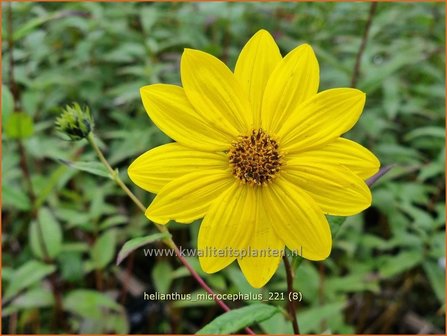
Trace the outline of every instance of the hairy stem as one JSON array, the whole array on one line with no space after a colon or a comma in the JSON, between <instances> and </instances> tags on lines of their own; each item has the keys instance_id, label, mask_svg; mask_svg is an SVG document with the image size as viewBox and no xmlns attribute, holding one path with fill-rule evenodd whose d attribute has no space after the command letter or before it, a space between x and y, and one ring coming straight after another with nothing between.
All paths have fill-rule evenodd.
<instances>
[{"instance_id":1,"label":"hairy stem","mask_svg":"<svg viewBox=\"0 0 447 336\"><path fill-rule=\"evenodd\" d=\"M295 301L290 299L292 295L290 294L294 292L293 285L293 271L286 255L284 255L283 259L286 271L287 283L287 290L288 296L287 294L289 310L289 315L291 316L292 324L295 336L300 334L295 304Z\"/></svg>"},{"instance_id":2,"label":"hairy stem","mask_svg":"<svg viewBox=\"0 0 447 336\"><path fill-rule=\"evenodd\" d=\"M95 151L98 157L108 170L112 178L117 184L131 199L144 214L147 209L124 183L119 176L116 170L113 169L96 143L93 133L90 133L87 138L88 141ZM213 296L214 301L225 311L227 312L231 310L222 300L218 299L213 291L193 268L184 256L180 252L179 248L169 234L169 238L165 238L163 241L166 245L174 250L181 263L186 267L193 277L203 289ZM159 231L169 233L169 231L166 226L153 223ZM248 327L244 330L249 334L256 334Z\"/></svg>"}]
</instances>

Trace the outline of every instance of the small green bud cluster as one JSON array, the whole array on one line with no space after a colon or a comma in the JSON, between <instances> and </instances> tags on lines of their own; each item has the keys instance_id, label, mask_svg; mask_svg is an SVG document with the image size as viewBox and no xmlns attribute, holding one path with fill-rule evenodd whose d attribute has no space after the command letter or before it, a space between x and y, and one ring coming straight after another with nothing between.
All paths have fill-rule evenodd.
<instances>
[{"instance_id":1,"label":"small green bud cluster","mask_svg":"<svg viewBox=\"0 0 447 336\"><path fill-rule=\"evenodd\" d=\"M68 136L70 140L75 141L81 140L87 137L93 129L94 125L93 119L91 116L90 111L88 107L82 109L78 103L75 103L71 106L67 105L60 116L56 120L55 124L58 131Z\"/></svg>"}]
</instances>

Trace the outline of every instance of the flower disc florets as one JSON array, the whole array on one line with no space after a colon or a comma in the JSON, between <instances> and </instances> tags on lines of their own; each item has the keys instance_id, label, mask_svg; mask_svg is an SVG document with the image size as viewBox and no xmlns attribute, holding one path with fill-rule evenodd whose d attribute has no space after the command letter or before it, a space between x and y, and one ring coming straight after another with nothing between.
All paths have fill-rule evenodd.
<instances>
[{"instance_id":1,"label":"flower disc florets","mask_svg":"<svg viewBox=\"0 0 447 336\"><path fill-rule=\"evenodd\" d=\"M261 129L251 131L251 135L245 135L239 136L239 139L233 143L228 153L229 157L229 161L233 170L233 175L245 183L253 185L263 185L271 181L279 171L282 164L281 155L277 141L273 139Z\"/></svg>"}]
</instances>

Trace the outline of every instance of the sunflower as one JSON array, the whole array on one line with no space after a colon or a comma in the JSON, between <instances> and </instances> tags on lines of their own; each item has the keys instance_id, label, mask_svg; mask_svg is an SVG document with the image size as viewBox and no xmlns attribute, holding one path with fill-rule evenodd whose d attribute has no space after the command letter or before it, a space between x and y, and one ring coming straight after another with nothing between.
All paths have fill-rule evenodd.
<instances>
[{"instance_id":1,"label":"sunflower","mask_svg":"<svg viewBox=\"0 0 447 336\"><path fill-rule=\"evenodd\" d=\"M202 218L198 238L198 251L209 251L198 254L201 267L206 273L214 273L226 267L236 260L249 283L258 288L266 284L278 268L285 247L310 260L324 260L329 256L332 246L331 232L325 214L347 216L359 213L371 205L371 193L364 180L377 172L381 163L367 148L340 136L350 130L360 117L365 101L365 94L357 89L339 88L318 92L319 80L319 64L312 49L308 44L299 45L283 58L271 34L261 29L246 44L238 57L234 72L216 57L198 50L185 49L181 59L181 80L183 87L163 83L141 87L141 95L144 106L153 123L175 141L152 149L138 157L128 169L129 176L136 185L156 195L146 212L148 219L160 224L166 224L171 220L186 224Z\"/></svg>"}]
</instances>

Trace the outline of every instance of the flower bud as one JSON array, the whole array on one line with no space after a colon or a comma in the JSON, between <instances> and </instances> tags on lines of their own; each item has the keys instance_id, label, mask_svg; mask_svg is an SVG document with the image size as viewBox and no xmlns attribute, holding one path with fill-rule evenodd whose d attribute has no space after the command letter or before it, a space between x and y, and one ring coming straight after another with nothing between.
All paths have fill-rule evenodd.
<instances>
[{"instance_id":1,"label":"flower bud","mask_svg":"<svg viewBox=\"0 0 447 336\"><path fill-rule=\"evenodd\" d=\"M55 125L57 130L62 133L67 135L71 141L77 141L87 137L93 129L94 123L93 119L91 116L89 108L86 106L83 110L78 103L75 103L71 106L67 105L60 116L56 120Z\"/></svg>"}]
</instances>

